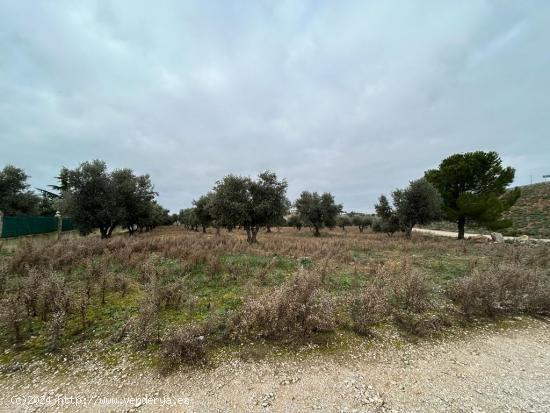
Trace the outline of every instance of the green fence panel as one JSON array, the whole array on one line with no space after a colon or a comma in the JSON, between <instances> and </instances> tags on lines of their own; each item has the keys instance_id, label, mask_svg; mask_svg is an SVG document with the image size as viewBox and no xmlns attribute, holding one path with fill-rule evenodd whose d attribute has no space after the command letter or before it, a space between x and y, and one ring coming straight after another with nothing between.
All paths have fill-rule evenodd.
<instances>
[{"instance_id":1,"label":"green fence panel","mask_svg":"<svg viewBox=\"0 0 550 413\"><path fill-rule=\"evenodd\" d=\"M4 216L3 221L1 237L6 238L53 232L57 231L58 225L58 221L56 217L35 216ZM74 229L74 225L71 219L65 218L62 223L62 230L66 231Z\"/></svg>"},{"instance_id":2,"label":"green fence panel","mask_svg":"<svg viewBox=\"0 0 550 413\"><path fill-rule=\"evenodd\" d=\"M62 227L62 231L68 231L76 229L73 222L70 218L63 218Z\"/></svg>"}]
</instances>

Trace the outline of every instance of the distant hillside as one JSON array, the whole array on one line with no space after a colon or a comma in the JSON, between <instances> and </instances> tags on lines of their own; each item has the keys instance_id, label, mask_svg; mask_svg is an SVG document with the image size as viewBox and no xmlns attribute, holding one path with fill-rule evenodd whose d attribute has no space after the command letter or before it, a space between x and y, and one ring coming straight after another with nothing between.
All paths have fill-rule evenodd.
<instances>
[{"instance_id":1,"label":"distant hillside","mask_svg":"<svg viewBox=\"0 0 550 413\"><path fill-rule=\"evenodd\" d=\"M505 235L524 235L524 234L538 238L550 238L550 182L544 182L530 185L521 186L521 195L517 202L505 216L513 222L512 227L500 231ZM456 224L448 222L438 222L425 227L432 229L452 230L456 231ZM490 231L476 226L466 224L466 232L490 233Z\"/></svg>"},{"instance_id":2,"label":"distant hillside","mask_svg":"<svg viewBox=\"0 0 550 413\"><path fill-rule=\"evenodd\" d=\"M513 226L505 231L506 234L513 235L519 235L524 234L546 238L550 237L550 182L544 182L520 187L521 191L521 195L516 203L506 215L512 220Z\"/></svg>"}]
</instances>

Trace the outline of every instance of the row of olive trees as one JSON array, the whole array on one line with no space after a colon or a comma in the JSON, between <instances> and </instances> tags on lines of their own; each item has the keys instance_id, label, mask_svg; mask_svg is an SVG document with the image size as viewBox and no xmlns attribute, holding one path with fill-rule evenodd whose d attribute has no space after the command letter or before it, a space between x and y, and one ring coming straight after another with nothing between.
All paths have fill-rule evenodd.
<instances>
[{"instance_id":1,"label":"row of olive trees","mask_svg":"<svg viewBox=\"0 0 550 413\"><path fill-rule=\"evenodd\" d=\"M402 229L409 238L415 225L424 225L441 218L456 222L458 229L458 238L463 240L466 222L472 222L492 230L505 228L511 225L511 221L503 218L503 213L512 207L521 194L519 188L508 191L507 187L514 180L515 170L510 167L503 167L498 153L477 151L468 153L453 155L443 160L437 169L426 171L423 178L411 182L407 188L395 190L392 194L393 205L392 206L385 195L381 195L375 208L378 218L373 224L373 230L391 234Z\"/></svg>"},{"instance_id":2,"label":"row of olive trees","mask_svg":"<svg viewBox=\"0 0 550 413\"><path fill-rule=\"evenodd\" d=\"M346 227L356 226L362 234L363 230L373 225L374 219L373 215L355 212L351 212L349 213L338 213L336 217L323 222L323 226L328 226L329 228L338 227L345 231ZM291 227L293 227L300 231L305 225L314 230L310 225L304 224L304 221L300 214L291 214L286 220L286 224Z\"/></svg>"},{"instance_id":3,"label":"row of olive trees","mask_svg":"<svg viewBox=\"0 0 550 413\"><path fill-rule=\"evenodd\" d=\"M464 226L467 221L472 221L491 229L503 228L510 225L510 221L502 219L502 214L512 206L519 196L519 189L507 191L507 187L514 179L514 168L504 168L498 155L494 152L478 152L453 155L443 160L438 169L428 170L423 178L411 182L407 188L395 190L392 194L392 204L384 194L375 207L377 217L356 213L342 214L342 205L336 203L332 194L304 191L295 202L296 213L289 216L285 224L301 229L303 225L311 228L318 237L322 228L340 226L344 231L347 226L356 225L361 232L371 225L374 231L392 234L397 231L403 231L409 238L415 225L425 225L435 220L446 219L458 222L459 238L464 238ZM287 180L279 181L273 172L263 172L256 180L246 177L230 175L217 182L212 191L194 201L194 207L180 211L179 220L189 228L196 230L201 226L203 231L211 225L218 230L223 227L229 230L238 227L246 230L248 242L255 242L259 229L264 227L269 231L272 226L284 225L291 204L286 197Z\"/></svg>"},{"instance_id":4,"label":"row of olive trees","mask_svg":"<svg viewBox=\"0 0 550 413\"><path fill-rule=\"evenodd\" d=\"M275 173L267 171L260 174L256 180L244 176L229 175L217 182L212 191L202 196L193 202L194 206L180 211L179 218L180 222L188 228L196 230L201 226L203 233L210 225L218 230L223 227L230 231L238 227L246 230L248 242L253 243L257 241L257 234L262 227L270 231L271 227L285 225L285 217L288 213L291 205L286 195L287 183L285 179L279 181ZM331 227L335 226L337 217L343 207L335 203L334 198L330 193L319 194L315 192L304 191L294 205L298 212L299 226L306 225L313 229L316 236L320 236L320 229L326 226Z\"/></svg>"},{"instance_id":5,"label":"row of olive trees","mask_svg":"<svg viewBox=\"0 0 550 413\"><path fill-rule=\"evenodd\" d=\"M200 226L205 233L207 227L212 226L218 229L222 227L232 230L233 228L240 227L246 231L248 242L253 243L257 241L257 234L262 227L269 228L280 224L290 205L286 197L287 180L278 180L275 173L267 171L260 174L256 180L246 177L229 175L217 182L212 191L194 201L194 207L180 211L179 218L182 223L188 227L197 230Z\"/></svg>"}]
</instances>

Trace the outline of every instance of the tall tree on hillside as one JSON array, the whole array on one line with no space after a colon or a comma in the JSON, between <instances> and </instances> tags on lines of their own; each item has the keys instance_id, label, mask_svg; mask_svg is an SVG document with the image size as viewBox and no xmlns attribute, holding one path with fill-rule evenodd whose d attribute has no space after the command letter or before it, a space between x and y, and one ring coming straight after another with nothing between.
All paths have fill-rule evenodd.
<instances>
[{"instance_id":1,"label":"tall tree on hillside","mask_svg":"<svg viewBox=\"0 0 550 413\"><path fill-rule=\"evenodd\" d=\"M312 192L304 191L296 201L295 204L300 220L306 225L311 226L314 230L314 236L320 236L320 229L325 226L330 227L334 227L338 216L342 210L342 205L335 203L333 195L329 193L324 193L320 195L316 192Z\"/></svg>"},{"instance_id":2,"label":"tall tree on hillside","mask_svg":"<svg viewBox=\"0 0 550 413\"><path fill-rule=\"evenodd\" d=\"M0 211L7 215L30 214L34 214L38 213L38 206L41 199L35 194L29 190L28 177L24 170L11 165L7 165L0 172Z\"/></svg>"},{"instance_id":3,"label":"tall tree on hillside","mask_svg":"<svg viewBox=\"0 0 550 413\"><path fill-rule=\"evenodd\" d=\"M401 227L405 232L406 236L410 237L414 226L418 224L425 225L439 218L441 214L442 199L436 188L425 179L422 178L415 181L411 181L409 186L404 189L397 189L392 194L395 211Z\"/></svg>"},{"instance_id":4,"label":"tall tree on hillside","mask_svg":"<svg viewBox=\"0 0 550 413\"><path fill-rule=\"evenodd\" d=\"M230 228L240 226L244 228L247 234L247 242L252 243L257 242L257 234L260 228L277 224L288 211L288 201L286 197L287 180L279 181L274 173L267 171L260 174L257 180L253 180L247 177L229 175L218 181L214 189L215 195L212 209L214 218L220 225Z\"/></svg>"},{"instance_id":5,"label":"tall tree on hillside","mask_svg":"<svg viewBox=\"0 0 550 413\"><path fill-rule=\"evenodd\" d=\"M490 229L504 228L511 225L511 221L502 219L502 213L509 209L516 201L520 194L519 188L506 193L506 188L514 180L515 170L511 167L503 167L501 160L496 152L488 152L478 151L461 154L455 154L443 160L437 169L425 171L425 178L436 187L441 195L444 203L443 211L447 219L457 222L458 230L458 239L464 239L465 223L470 220Z\"/></svg>"}]
</instances>

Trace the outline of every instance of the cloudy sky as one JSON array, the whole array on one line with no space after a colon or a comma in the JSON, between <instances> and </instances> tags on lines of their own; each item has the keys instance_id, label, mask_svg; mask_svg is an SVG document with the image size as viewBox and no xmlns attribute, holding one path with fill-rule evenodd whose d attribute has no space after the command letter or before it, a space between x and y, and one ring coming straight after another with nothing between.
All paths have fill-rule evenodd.
<instances>
[{"instance_id":1,"label":"cloudy sky","mask_svg":"<svg viewBox=\"0 0 550 413\"><path fill-rule=\"evenodd\" d=\"M516 167L516 185L540 180L543 173L550 173L550 1L440 1L297 1L258 0L240 1L78 1L0 0L0 166L14 164L27 170L34 188L50 184L61 166L74 167L84 160L103 158L111 168L126 167L151 175L163 205L175 211L185 207L227 173L254 175L267 168L288 179L291 201L304 189L333 192L347 210L371 211L378 194L403 186L452 153L476 150L497 150L506 164Z\"/></svg>"}]
</instances>

